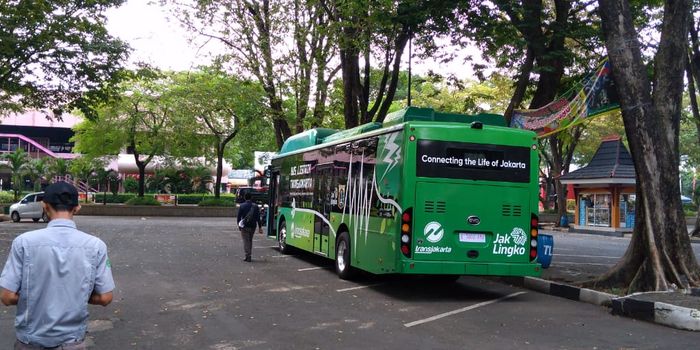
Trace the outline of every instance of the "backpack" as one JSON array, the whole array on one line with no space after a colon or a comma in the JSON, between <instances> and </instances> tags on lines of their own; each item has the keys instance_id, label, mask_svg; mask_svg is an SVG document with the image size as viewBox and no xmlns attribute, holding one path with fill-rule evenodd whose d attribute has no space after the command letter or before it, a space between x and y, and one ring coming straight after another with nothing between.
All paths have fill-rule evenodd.
<instances>
[{"instance_id":1,"label":"backpack","mask_svg":"<svg viewBox=\"0 0 700 350\"><path fill-rule=\"evenodd\" d=\"M248 222L249 224L253 218L254 210L256 208L252 207L256 204L252 204L249 210L245 216L240 220L238 224L239 228L243 228L247 226Z\"/></svg>"}]
</instances>

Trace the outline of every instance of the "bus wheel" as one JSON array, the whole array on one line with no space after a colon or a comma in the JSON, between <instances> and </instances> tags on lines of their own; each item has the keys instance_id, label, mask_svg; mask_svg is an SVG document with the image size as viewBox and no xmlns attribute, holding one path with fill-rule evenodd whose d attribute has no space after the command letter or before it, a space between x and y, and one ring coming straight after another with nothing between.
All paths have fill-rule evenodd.
<instances>
[{"instance_id":1,"label":"bus wheel","mask_svg":"<svg viewBox=\"0 0 700 350\"><path fill-rule=\"evenodd\" d=\"M290 251L291 247L287 246L286 241L287 230L286 227L286 221L282 221L279 228L278 233L278 245L280 253L284 254L288 254Z\"/></svg>"},{"instance_id":2,"label":"bus wheel","mask_svg":"<svg viewBox=\"0 0 700 350\"><path fill-rule=\"evenodd\" d=\"M342 232L339 236L337 241L336 248L336 255L335 264L336 272L340 278L346 280L352 278L354 274L354 271L351 265L351 248L350 243L349 236L347 232Z\"/></svg>"}]
</instances>

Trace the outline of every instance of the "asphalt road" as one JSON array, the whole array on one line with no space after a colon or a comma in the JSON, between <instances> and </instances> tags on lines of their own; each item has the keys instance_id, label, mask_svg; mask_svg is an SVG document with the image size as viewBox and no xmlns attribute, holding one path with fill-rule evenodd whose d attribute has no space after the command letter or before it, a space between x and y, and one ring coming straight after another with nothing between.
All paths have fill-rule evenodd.
<instances>
[{"instance_id":1,"label":"asphalt road","mask_svg":"<svg viewBox=\"0 0 700 350\"><path fill-rule=\"evenodd\" d=\"M253 263L244 263L241 241L232 219L77 217L78 227L101 237L108 245L117 287L114 302L106 308L92 306L88 345L98 349L359 349L697 349L700 335L612 315L604 308L550 296L475 277L463 277L455 284L445 284L430 279L399 276L364 276L353 282L342 281L333 274L331 261L305 254L290 256L280 255L272 241L256 236ZM29 223L0 223L0 261L5 261L11 240L19 233L45 225ZM0 308L0 349L9 349L14 341L13 322L15 307ZM576 241L568 248L565 238L555 238L555 254L588 243ZM593 248L602 255L613 255Z\"/></svg>"},{"instance_id":2,"label":"asphalt road","mask_svg":"<svg viewBox=\"0 0 700 350\"><path fill-rule=\"evenodd\" d=\"M558 269L557 274L561 276L568 275L572 278L563 278L572 281L592 278L603 273L616 264L626 251L630 240L630 235L623 237L614 237L598 235L568 233L553 231L541 231L544 233L552 235L554 239L552 266ZM694 238L691 243L698 261L700 261L700 239Z\"/></svg>"}]
</instances>

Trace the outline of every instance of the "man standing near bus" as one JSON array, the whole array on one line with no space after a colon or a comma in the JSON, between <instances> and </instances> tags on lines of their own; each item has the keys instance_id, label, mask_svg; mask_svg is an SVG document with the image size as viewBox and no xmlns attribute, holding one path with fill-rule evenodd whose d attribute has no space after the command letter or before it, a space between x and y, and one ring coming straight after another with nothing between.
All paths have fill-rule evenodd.
<instances>
[{"instance_id":1,"label":"man standing near bus","mask_svg":"<svg viewBox=\"0 0 700 350\"><path fill-rule=\"evenodd\" d=\"M240 205L237 216L237 220L243 241L245 257L243 261L247 262L251 262L252 242L256 226L259 227L259 233L262 234L262 224L258 205L252 202L252 196L249 192L244 195L245 202Z\"/></svg>"},{"instance_id":2,"label":"man standing near bus","mask_svg":"<svg viewBox=\"0 0 700 350\"><path fill-rule=\"evenodd\" d=\"M15 324L16 334L15 350L34 349L86 349L84 341L87 328L88 312L87 304L107 305L112 301L114 285L105 243L98 238L77 230L73 218L80 208L76 187L64 182L59 182L46 187L42 205L50 221L46 228L25 233L19 236L13 241L8 259L0 276L0 299L5 306L17 305Z\"/></svg>"}]
</instances>

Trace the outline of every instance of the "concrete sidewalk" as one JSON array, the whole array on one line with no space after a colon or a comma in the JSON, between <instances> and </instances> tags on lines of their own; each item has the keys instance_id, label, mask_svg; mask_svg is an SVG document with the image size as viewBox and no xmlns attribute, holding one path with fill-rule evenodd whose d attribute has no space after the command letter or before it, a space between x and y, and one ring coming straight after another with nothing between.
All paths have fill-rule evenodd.
<instances>
[{"instance_id":1,"label":"concrete sidewalk","mask_svg":"<svg viewBox=\"0 0 700 350\"><path fill-rule=\"evenodd\" d=\"M544 270L541 278L534 278L526 277L520 281L509 280L529 289L573 300L609 307L613 314L639 319L683 330L700 331L700 289L682 290L625 295L623 290L595 290L578 287L581 283L595 278L606 272L610 267L593 264L558 265L555 256L550 267ZM699 238L692 238L693 243L700 242ZM555 253L557 248L555 237L554 246ZM565 234L555 232L554 236ZM541 231L546 235L552 232Z\"/></svg>"}]
</instances>

